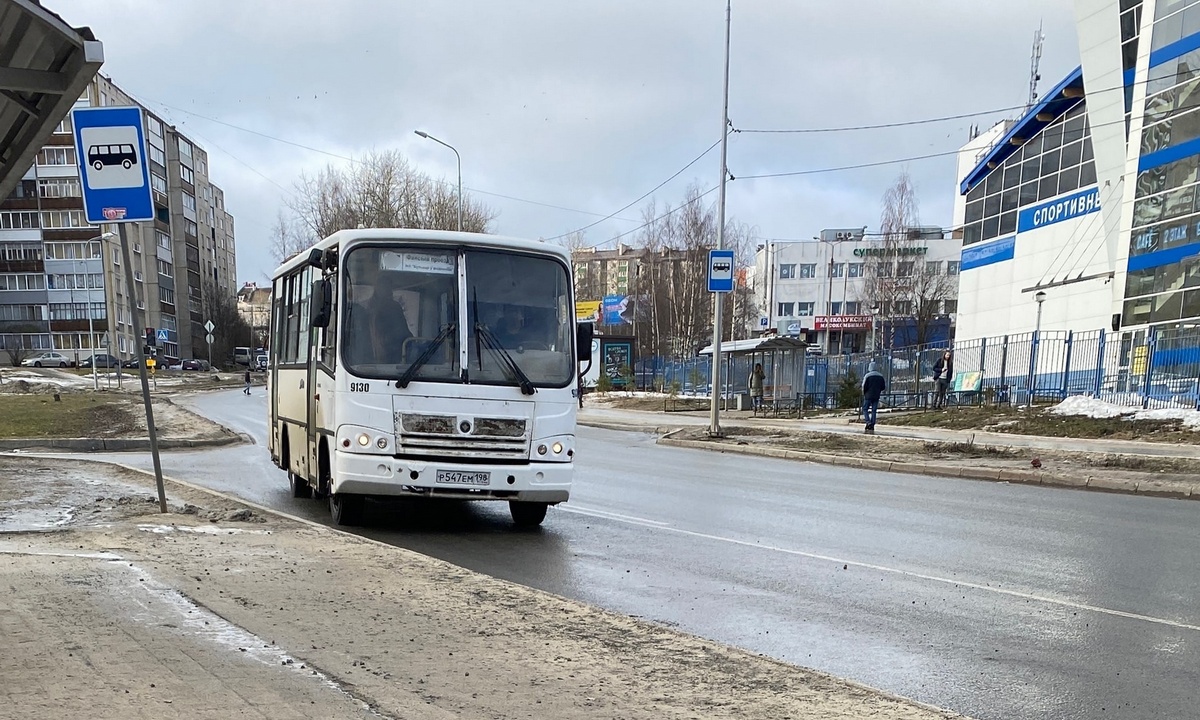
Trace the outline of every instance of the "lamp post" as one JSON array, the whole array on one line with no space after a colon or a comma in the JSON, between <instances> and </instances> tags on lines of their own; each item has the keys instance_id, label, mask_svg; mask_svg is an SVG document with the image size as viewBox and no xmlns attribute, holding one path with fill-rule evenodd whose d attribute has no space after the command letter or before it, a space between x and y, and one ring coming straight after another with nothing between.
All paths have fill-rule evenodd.
<instances>
[{"instance_id":1,"label":"lamp post","mask_svg":"<svg viewBox=\"0 0 1200 720\"><path fill-rule=\"evenodd\" d=\"M877 354L876 337L876 323L877 315L880 309L879 304L874 304L870 307L871 315L871 352Z\"/></svg>"},{"instance_id":2,"label":"lamp post","mask_svg":"<svg viewBox=\"0 0 1200 720\"><path fill-rule=\"evenodd\" d=\"M461 171L461 158L457 150L452 146L439 139L420 130L415 130L415 134L425 139L428 139L438 143L450 149L455 153L457 162L458 176L457 194L458 200L457 227L458 231L462 231L462 194Z\"/></svg>"},{"instance_id":3,"label":"lamp post","mask_svg":"<svg viewBox=\"0 0 1200 720\"><path fill-rule=\"evenodd\" d=\"M88 317L89 337L89 347L92 351L91 364L94 390L98 390L98 380L96 364L95 339L91 295L92 287L89 288L87 267L85 262L85 286L87 302L85 311ZM93 242L100 242L98 252L95 257L101 260L100 276L103 277L104 269L103 262L102 241L114 237L114 233L107 232L86 241L89 257L86 259L92 259L90 249Z\"/></svg>"},{"instance_id":4,"label":"lamp post","mask_svg":"<svg viewBox=\"0 0 1200 720\"><path fill-rule=\"evenodd\" d=\"M1035 294L1034 298L1037 303L1037 313L1036 317L1035 330L1032 341L1032 347L1029 380L1028 379L1029 399L1028 403L1032 408L1035 392L1035 387L1037 372L1037 367L1040 351L1040 328L1043 304L1047 296L1044 291L1039 291Z\"/></svg>"}]
</instances>

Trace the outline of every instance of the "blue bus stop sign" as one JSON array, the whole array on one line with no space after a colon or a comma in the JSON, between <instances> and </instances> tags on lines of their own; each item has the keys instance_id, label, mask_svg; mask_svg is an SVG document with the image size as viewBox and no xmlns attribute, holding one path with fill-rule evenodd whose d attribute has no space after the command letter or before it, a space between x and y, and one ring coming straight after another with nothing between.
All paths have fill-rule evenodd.
<instances>
[{"instance_id":1,"label":"blue bus stop sign","mask_svg":"<svg viewBox=\"0 0 1200 720\"><path fill-rule=\"evenodd\" d=\"M144 138L141 107L102 107L98 108L79 108L72 111L76 148L87 221L91 224L149 221L155 219Z\"/></svg>"},{"instance_id":2,"label":"blue bus stop sign","mask_svg":"<svg viewBox=\"0 0 1200 720\"><path fill-rule=\"evenodd\" d=\"M730 250L710 250L708 266L708 292L728 293L734 291L734 252Z\"/></svg>"}]
</instances>

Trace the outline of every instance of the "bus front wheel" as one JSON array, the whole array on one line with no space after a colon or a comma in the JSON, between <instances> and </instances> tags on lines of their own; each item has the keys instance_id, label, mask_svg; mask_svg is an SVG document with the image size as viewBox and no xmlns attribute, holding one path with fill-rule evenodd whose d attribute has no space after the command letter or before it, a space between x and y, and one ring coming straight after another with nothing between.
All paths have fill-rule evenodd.
<instances>
[{"instance_id":1,"label":"bus front wheel","mask_svg":"<svg viewBox=\"0 0 1200 720\"><path fill-rule=\"evenodd\" d=\"M333 493L328 496L333 524L341 526L358 526L361 522L364 500L364 496L341 493Z\"/></svg>"},{"instance_id":2,"label":"bus front wheel","mask_svg":"<svg viewBox=\"0 0 1200 720\"><path fill-rule=\"evenodd\" d=\"M514 524L520 527L537 527L544 521L547 511L548 503L538 502L509 501L509 508Z\"/></svg>"}]
</instances>

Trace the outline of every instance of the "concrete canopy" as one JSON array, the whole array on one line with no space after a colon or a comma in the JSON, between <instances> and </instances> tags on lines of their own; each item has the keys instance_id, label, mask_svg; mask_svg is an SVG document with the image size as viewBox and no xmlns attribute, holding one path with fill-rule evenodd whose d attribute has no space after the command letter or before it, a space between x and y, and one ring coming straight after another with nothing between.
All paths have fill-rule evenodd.
<instances>
[{"instance_id":1,"label":"concrete canopy","mask_svg":"<svg viewBox=\"0 0 1200 720\"><path fill-rule=\"evenodd\" d=\"M83 93L103 62L103 47L88 28L72 28L58 16L44 8L37 0L4 0L0 5L0 199L7 197L33 163L39 150Z\"/></svg>"}]
</instances>

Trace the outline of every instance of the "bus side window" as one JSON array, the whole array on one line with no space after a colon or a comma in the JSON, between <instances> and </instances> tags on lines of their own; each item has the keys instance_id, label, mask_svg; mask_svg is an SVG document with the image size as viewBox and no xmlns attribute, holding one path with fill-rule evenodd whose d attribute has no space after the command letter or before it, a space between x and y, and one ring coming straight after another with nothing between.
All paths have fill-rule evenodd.
<instances>
[{"instance_id":1,"label":"bus side window","mask_svg":"<svg viewBox=\"0 0 1200 720\"><path fill-rule=\"evenodd\" d=\"M321 330L321 352L320 359L321 363L332 370L336 365L336 354L338 319L338 300L339 296L337 284L337 274L328 277L331 287L332 304L330 310L330 321L326 327Z\"/></svg>"}]
</instances>

